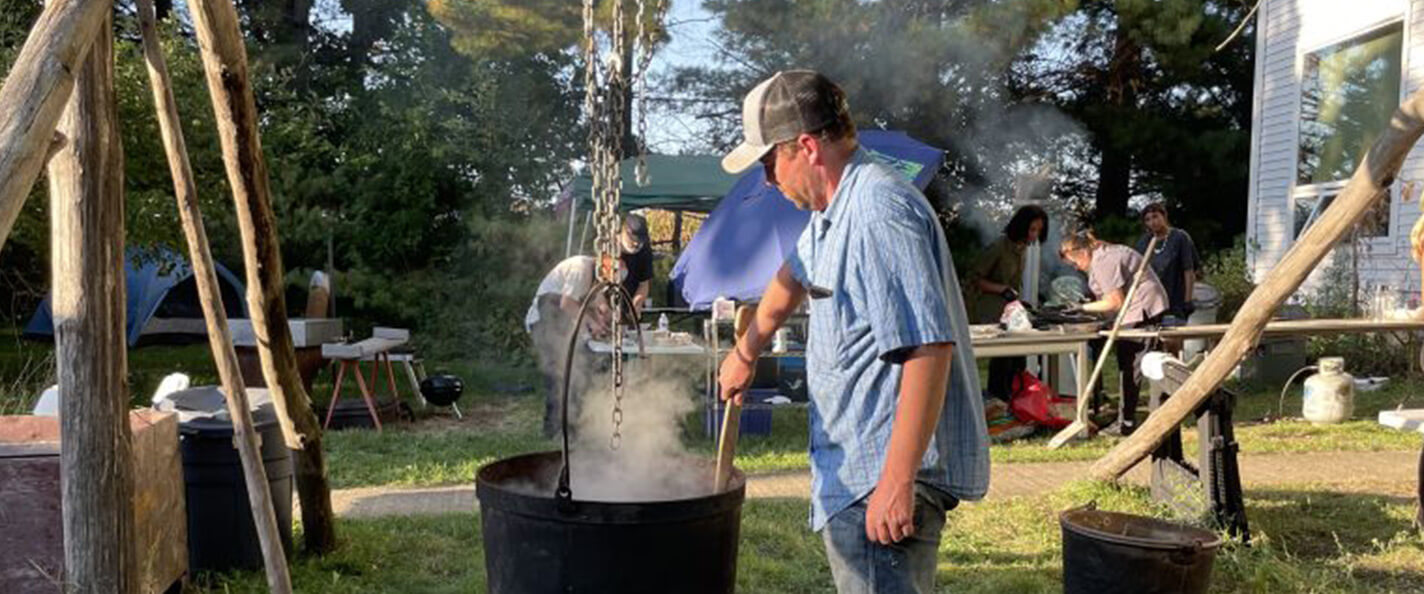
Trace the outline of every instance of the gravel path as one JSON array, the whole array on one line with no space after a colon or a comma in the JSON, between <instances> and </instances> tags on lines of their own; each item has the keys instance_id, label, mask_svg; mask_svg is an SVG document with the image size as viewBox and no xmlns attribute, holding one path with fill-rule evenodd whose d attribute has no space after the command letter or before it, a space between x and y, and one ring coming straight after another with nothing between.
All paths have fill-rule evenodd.
<instances>
[{"instance_id":1,"label":"gravel path","mask_svg":"<svg viewBox=\"0 0 1424 594\"><path fill-rule=\"evenodd\" d=\"M1412 495L1418 476L1418 452L1334 452L1240 456L1244 486L1248 488L1274 485L1307 483L1327 485L1352 491L1399 495ZM336 490L332 496L336 515L346 517L372 517L473 512L476 502L473 484L441 487L374 487ZM1091 461L1077 462L998 464L993 467L989 498L1031 496L1054 489L1072 480L1085 476ZM747 486L747 498L787 498L806 499L811 478L806 470L752 475ZM1125 477L1129 483L1147 484L1148 464L1139 464Z\"/></svg>"}]
</instances>

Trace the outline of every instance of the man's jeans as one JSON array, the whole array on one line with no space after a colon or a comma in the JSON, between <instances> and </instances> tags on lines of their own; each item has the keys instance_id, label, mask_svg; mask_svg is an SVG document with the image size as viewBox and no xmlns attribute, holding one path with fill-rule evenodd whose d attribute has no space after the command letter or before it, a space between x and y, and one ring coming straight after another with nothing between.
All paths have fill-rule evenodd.
<instances>
[{"instance_id":1,"label":"man's jeans","mask_svg":"<svg viewBox=\"0 0 1424 594\"><path fill-rule=\"evenodd\" d=\"M937 566L937 554L946 513L958 504L957 498L917 482L914 515L915 532L912 536L891 545L881 545L866 538L865 524L867 497L833 516L821 531L835 582L839 594L888 594L933 592L934 577Z\"/></svg>"}]
</instances>

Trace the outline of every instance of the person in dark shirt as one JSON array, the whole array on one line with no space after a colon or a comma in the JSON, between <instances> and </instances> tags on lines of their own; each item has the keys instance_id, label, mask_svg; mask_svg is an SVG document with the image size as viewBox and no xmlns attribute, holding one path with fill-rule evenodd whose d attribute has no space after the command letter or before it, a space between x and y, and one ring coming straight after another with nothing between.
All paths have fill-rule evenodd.
<instances>
[{"instance_id":1,"label":"person in dark shirt","mask_svg":"<svg viewBox=\"0 0 1424 594\"><path fill-rule=\"evenodd\" d=\"M627 271L621 285L632 298L634 310L640 314L646 302L650 287L650 282L653 276L653 256L649 240L649 234L646 220L642 215L628 214L625 219L620 239L622 250L621 259L623 269Z\"/></svg>"},{"instance_id":2,"label":"person in dark shirt","mask_svg":"<svg viewBox=\"0 0 1424 594\"><path fill-rule=\"evenodd\" d=\"M1170 225L1164 205L1160 203L1151 203L1142 210L1142 221L1146 230L1135 246L1137 251L1150 258L1151 265L1167 294L1169 304L1167 314L1183 322L1194 311L1193 298L1194 287L1201 264L1199 256L1192 239L1188 233ZM1152 236L1159 238L1152 254L1144 253Z\"/></svg>"},{"instance_id":3,"label":"person in dark shirt","mask_svg":"<svg viewBox=\"0 0 1424 594\"><path fill-rule=\"evenodd\" d=\"M1017 210L1005 227L1003 235L987 247L970 270L967 296L971 318L975 324L998 324L1006 306L1019 299L1018 289L1022 282L1027 247L1046 235L1048 230L1048 214L1038 205L1025 205ZM993 397L1008 401L1012 396L1013 379L1026 368L1026 357L998 357L990 359L988 380L985 388Z\"/></svg>"}]
</instances>

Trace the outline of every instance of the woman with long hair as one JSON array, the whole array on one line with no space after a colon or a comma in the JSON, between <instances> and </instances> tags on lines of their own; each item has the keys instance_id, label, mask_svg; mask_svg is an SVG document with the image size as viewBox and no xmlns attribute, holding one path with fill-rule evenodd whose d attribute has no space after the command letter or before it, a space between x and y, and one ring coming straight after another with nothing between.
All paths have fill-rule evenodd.
<instances>
[{"instance_id":1,"label":"woman with long hair","mask_svg":"<svg viewBox=\"0 0 1424 594\"><path fill-rule=\"evenodd\" d=\"M1049 222L1047 212L1037 205L1025 205L1017 210L1005 227L1002 235L987 247L976 261L969 275L969 305L971 318L975 324L997 324L1005 307L1019 298L1018 289L1022 281L1027 246L1047 235ZM1007 401L1011 396L1013 378L1026 367L1025 357L998 357L990 360L986 389L993 396Z\"/></svg>"}]
</instances>

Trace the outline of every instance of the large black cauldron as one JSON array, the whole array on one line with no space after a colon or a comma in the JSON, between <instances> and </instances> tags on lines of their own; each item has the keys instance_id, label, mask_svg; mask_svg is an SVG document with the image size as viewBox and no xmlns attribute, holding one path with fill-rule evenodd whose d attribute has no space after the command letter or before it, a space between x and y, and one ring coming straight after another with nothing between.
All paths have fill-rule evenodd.
<instances>
[{"instance_id":1,"label":"large black cauldron","mask_svg":"<svg viewBox=\"0 0 1424 594\"><path fill-rule=\"evenodd\" d=\"M725 593L734 592L741 506L745 495L745 477L735 470L727 491L691 499L628 503L594 502L554 497L561 466L561 451L528 454L497 461L481 468L477 477L488 585L490 594L563 592L580 593ZM714 465L709 459L692 462L704 466L710 484ZM571 485L577 496L578 483Z\"/></svg>"}]
</instances>

